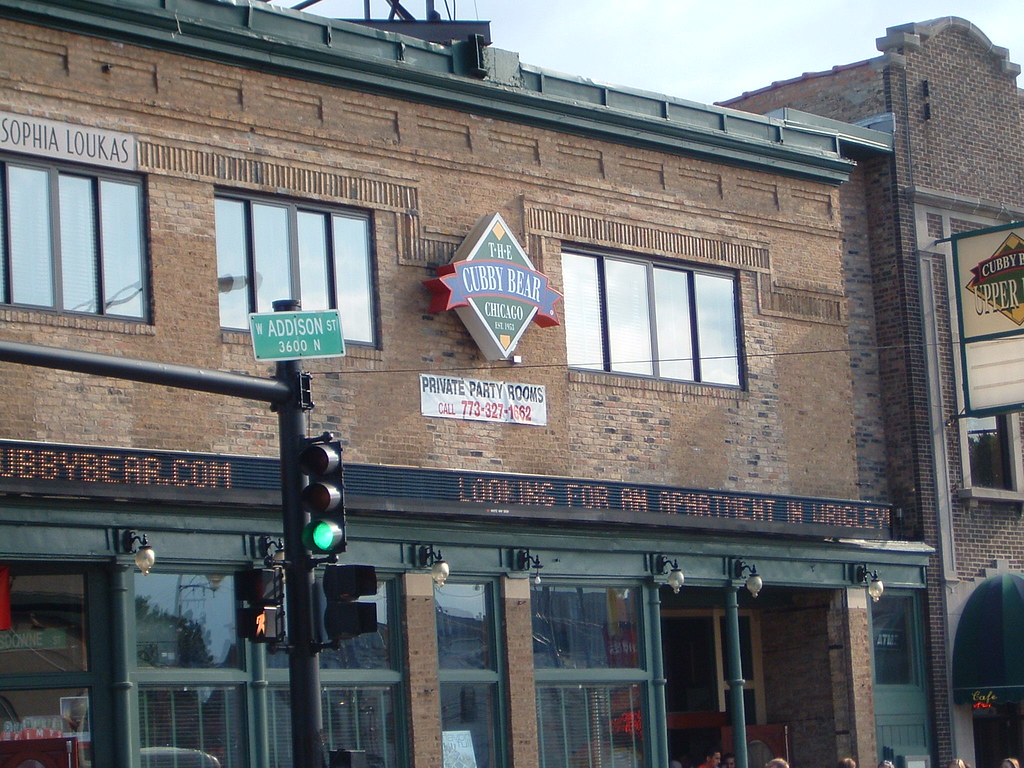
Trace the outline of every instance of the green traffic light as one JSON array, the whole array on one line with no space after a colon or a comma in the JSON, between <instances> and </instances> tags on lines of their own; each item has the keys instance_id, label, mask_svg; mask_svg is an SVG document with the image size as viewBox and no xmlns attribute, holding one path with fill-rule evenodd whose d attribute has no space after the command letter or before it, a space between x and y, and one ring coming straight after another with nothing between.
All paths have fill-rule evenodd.
<instances>
[{"instance_id":1,"label":"green traffic light","mask_svg":"<svg viewBox=\"0 0 1024 768\"><path fill-rule=\"evenodd\" d=\"M346 542L344 526L333 520L321 519L310 523L303 529L303 542L308 549L317 554L333 554L344 550Z\"/></svg>"}]
</instances>

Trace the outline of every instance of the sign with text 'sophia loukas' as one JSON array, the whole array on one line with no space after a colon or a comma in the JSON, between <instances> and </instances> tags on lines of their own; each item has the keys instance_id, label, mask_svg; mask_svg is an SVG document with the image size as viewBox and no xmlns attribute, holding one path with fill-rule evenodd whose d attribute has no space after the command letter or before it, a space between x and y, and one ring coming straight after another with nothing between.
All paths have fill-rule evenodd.
<instances>
[{"instance_id":1,"label":"sign with text 'sophia loukas'","mask_svg":"<svg viewBox=\"0 0 1024 768\"><path fill-rule=\"evenodd\" d=\"M536 270L528 257L499 214L495 213L481 218L459 247L450 263L438 268L438 277L424 282L433 295L430 312L439 312L454 309L488 360L502 360L510 358L520 338L531 321L545 328L559 324L554 305L562 296L549 287L547 277Z\"/></svg>"}]
</instances>

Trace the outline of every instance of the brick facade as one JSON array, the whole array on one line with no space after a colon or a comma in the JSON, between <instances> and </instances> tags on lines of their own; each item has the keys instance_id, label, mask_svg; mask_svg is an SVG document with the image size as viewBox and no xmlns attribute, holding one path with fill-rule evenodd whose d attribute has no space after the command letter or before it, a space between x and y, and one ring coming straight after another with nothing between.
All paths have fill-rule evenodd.
<instances>
[{"instance_id":1,"label":"brick facade","mask_svg":"<svg viewBox=\"0 0 1024 768\"><path fill-rule=\"evenodd\" d=\"M1021 220L1024 187L1020 178L1022 138L1021 96L1014 79L1021 69L969 21L952 17L892 28L879 42L882 57L779 83L729 101L730 106L764 112L785 106L851 122L877 122L888 112L895 127L893 157L864 163L840 195L847 240L844 263L848 277L873 274L872 290L852 299L861 307L850 314L873 316L876 328L851 326L851 345L876 345L888 446L888 491L903 511L907 535L925 541L937 549L929 574L927 625L935 745L940 763L958 755L970 760L975 745L968 714L951 709L948 674L957 614L948 604L949 588L962 580L966 588L997 560L1018 572L1024 563L1024 538L1019 518L1020 493L968 500L962 491L966 469L965 431L958 420L963 408L955 372L960 352L954 347L955 309L950 307L950 249L943 239L959 232ZM854 382L869 370L854 371Z\"/></svg>"}]
</instances>

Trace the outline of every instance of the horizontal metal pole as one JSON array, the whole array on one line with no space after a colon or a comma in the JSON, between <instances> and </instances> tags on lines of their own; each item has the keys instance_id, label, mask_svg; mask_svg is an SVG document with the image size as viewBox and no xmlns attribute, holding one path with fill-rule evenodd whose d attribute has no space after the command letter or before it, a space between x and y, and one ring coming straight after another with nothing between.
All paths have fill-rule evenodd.
<instances>
[{"instance_id":1,"label":"horizontal metal pole","mask_svg":"<svg viewBox=\"0 0 1024 768\"><path fill-rule=\"evenodd\" d=\"M291 386L282 381L195 367L150 361L4 340L0 340L0 361L85 373L249 399L275 404L285 403L292 396Z\"/></svg>"}]
</instances>

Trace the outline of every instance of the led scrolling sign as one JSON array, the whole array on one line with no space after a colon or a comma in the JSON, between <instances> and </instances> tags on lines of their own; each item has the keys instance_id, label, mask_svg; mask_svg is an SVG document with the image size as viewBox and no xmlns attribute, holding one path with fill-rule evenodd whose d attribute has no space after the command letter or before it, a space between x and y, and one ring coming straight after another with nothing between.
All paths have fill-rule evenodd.
<instances>
[{"instance_id":1,"label":"led scrolling sign","mask_svg":"<svg viewBox=\"0 0 1024 768\"><path fill-rule=\"evenodd\" d=\"M828 530L874 538L888 537L891 524L891 507L863 502L739 493L555 477L354 464L346 465L346 489L355 509L392 509L397 504L403 511L501 516L524 514L532 517L619 522L643 521L648 524L708 524L711 520L759 526L780 526L789 532L819 535ZM208 504L252 504L279 505L280 473L278 459L0 441L0 493L30 493L118 498L159 498Z\"/></svg>"}]
</instances>

